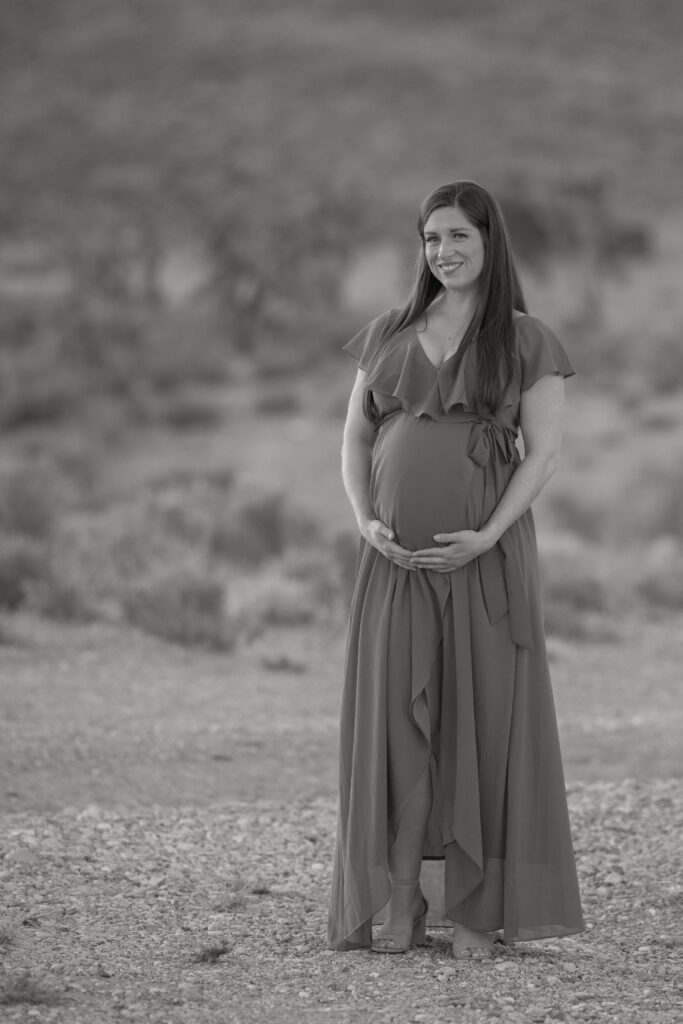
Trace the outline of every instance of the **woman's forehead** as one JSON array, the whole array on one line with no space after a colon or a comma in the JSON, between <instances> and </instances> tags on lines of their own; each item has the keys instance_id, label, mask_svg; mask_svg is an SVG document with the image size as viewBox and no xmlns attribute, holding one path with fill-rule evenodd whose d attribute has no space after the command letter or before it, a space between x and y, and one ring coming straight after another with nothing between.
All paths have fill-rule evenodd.
<instances>
[{"instance_id":1,"label":"woman's forehead","mask_svg":"<svg viewBox=\"0 0 683 1024\"><path fill-rule=\"evenodd\" d=\"M474 227L465 214L458 206L445 206L434 209L427 219L424 226L424 231L460 228L467 230Z\"/></svg>"}]
</instances>

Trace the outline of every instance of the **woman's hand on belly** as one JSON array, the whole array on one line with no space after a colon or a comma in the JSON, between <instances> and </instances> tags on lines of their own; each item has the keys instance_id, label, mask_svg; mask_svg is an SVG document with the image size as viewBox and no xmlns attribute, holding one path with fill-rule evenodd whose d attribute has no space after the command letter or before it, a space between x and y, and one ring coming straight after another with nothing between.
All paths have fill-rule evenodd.
<instances>
[{"instance_id":1,"label":"woman's hand on belly","mask_svg":"<svg viewBox=\"0 0 683 1024\"><path fill-rule=\"evenodd\" d=\"M424 568L440 572L450 572L459 569L489 549L493 545L475 530L462 530L452 533L440 533L434 535L434 539L439 543L439 547L421 549L412 552L410 560L410 568Z\"/></svg>"},{"instance_id":2,"label":"woman's hand on belly","mask_svg":"<svg viewBox=\"0 0 683 1024\"><path fill-rule=\"evenodd\" d=\"M391 528L378 519L368 519L360 527L360 531L365 540L387 558L406 569L412 569L416 568L410 561L413 552L400 546L394 539L394 534Z\"/></svg>"}]
</instances>

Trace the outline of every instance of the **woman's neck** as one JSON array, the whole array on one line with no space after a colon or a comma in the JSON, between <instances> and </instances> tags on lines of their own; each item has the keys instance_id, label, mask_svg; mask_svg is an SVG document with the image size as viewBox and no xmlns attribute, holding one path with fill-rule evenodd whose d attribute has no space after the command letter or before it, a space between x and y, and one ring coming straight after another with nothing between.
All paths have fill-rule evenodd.
<instances>
[{"instance_id":1,"label":"woman's neck","mask_svg":"<svg viewBox=\"0 0 683 1024\"><path fill-rule=\"evenodd\" d=\"M469 293L461 294L444 289L436 298L432 306L435 312L438 310L439 317L450 323L463 326L470 322L477 307L478 297L477 293Z\"/></svg>"}]
</instances>

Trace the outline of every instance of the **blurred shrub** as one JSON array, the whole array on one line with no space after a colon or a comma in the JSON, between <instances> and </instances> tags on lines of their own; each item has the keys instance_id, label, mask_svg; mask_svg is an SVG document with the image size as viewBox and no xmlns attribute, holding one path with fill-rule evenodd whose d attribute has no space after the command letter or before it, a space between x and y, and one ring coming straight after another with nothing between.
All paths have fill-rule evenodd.
<instances>
[{"instance_id":1,"label":"blurred shrub","mask_svg":"<svg viewBox=\"0 0 683 1024\"><path fill-rule=\"evenodd\" d=\"M29 369L6 362L4 370L4 379L0 392L0 429L10 431L41 424L47 424L65 419L77 410L80 399L80 383L77 377L58 365L57 360L51 357L45 361L37 359ZM25 362L28 353L22 353L21 363Z\"/></svg>"},{"instance_id":2,"label":"blurred shrub","mask_svg":"<svg viewBox=\"0 0 683 1024\"><path fill-rule=\"evenodd\" d=\"M543 614L544 628L547 635L559 637L565 640L580 642L609 642L617 640L619 636L615 621L605 616L591 615L564 603L551 600L543 603Z\"/></svg>"},{"instance_id":3,"label":"blurred shrub","mask_svg":"<svg viewBox=\"0 0 683 1024\"><path fill-rule=\"evenodd\" d=\"M316 619L316 604L311 587L306 583L282 577L279 566L272 566L257 576L252 574L249 578L235 579L231 586L230 611L232 620L237 623L240 635L249 640L259 636L269 627L295 627L309 624Z\"/></svg>"},{"instance_id":4,"label":"blurred shrub","mask_svg":"<svg viewBox=\"0 0 683 1024\"><path fill-rule=\"evenodd\" d=\"M282 553L286 544L288 518L285 497L280 493L271 493L252 498L214 522L210 539L210 554L238 563L255 564Z\"/></svg>"},{"instance_id":5,"label":"blurred shrub","mask_svg":"<svg viewBox=\"0 0 683 1024\"><path fill-rule=\"evenodd\" d=\"M559 537L551 545L547 543L539 547L539 571L544 605L554 604L579 611L607 612L609 604L609 594L601 562L597 557L594 548L570 537Z\"/></svg>"},{"instance_id":6,"label":"blurred shrub","mask_svg":"<svg viewBox=\"0 0 683 1024\"><path fill-rule=\"evenodd\" d=\"M211 397L196 395L181 395L176 398L167 400L160 418L174 429L181 430L210 427L218 425L223 420L223 411Z\"/></svg>"},{"instance_id":7,"label":"blurred shrub","mask_svg":"<svg viewBox=\"0 0 683 1024\"><path fill-rule=\"evenodd\" d=\"M197 306L174 311L155 310L149 320L143 346L140 354L142 374L158 392L168 392L192 383L211 387L223 384L230 380L229 350L222 331L216 321L216 314Z\"/></svg>"},{"instance_id":8,"label":"blurred shrub","mask_svg":"<svg viewBox=\"0 0 683 1024\"><path fill-rule=\"evenodd\" d=\"M564 532L573 533L589 541L594 542L600 540L604 535L606 524L606 514L605 509L600 507L596 501L589 496L585 492L575 489L571 491L554 491L547 500L559 528Z\"/></svg>"},{"instance_id":9,"label":"blurred shrub","mask_svg":"<svg viewBox=\"0 0 683 1024\"><path fill-rule=\"evenodd\" d=\"M683 609L683 544L680 537L660 537L648 547L641 558L637 575L636 590L638 597L648 604L656 607L670 609Z\"/></svg>"},{"instance_id":10,"label":"blurred shrub","mask_svg":"<svg viewBox=\"0 0 683 1024\"><path fill-rule=\"evenodd\" d=\"M282 580L270 580L264 593L257 613L262 623L267 626L294 627L308 624L314 621L316 613L314 600L309 587L296 581Z\"/></svg>"},{"instance_id":11,"label":"blurred shrub","mask_svg":"<svg viewBox=\"0 0 683 1024\"><path fill-rule=\"evenodd\" d=\"M678 472L672 472L664 465L647 463L634 464L632 473L622 486L621 491L617 496L610 514L611 533L614 539L621 542L633 539L653 539L659 536L676 536L683 539L683 476ZM677 444L669 444L672 460L676 459Z\"/></svg>"},{"instance_id":12,"label":"blurred shrub","mask_svg":"<svg viewBox=\"0 0 683 1024\"><path fill-rule=\"evenodd\" d=\"M52 619L68 622L90 622L98 617L96 609L91 605L88 596L77 579L68 579L59 575L55 566L51 565L49 570L42 578L29 581L26 588L26 605L32 610Z\"/></svg>"},{"instance_id":13,"label":"blurred shrub","mask_svg":"<svg viewBox=\"0 0 683 1024\"><path fill-rule=\"evenodd\" d=\"M0 534L0 607L13 610L20 606L25 599L31 582L48 578L50 570L49 555L44 545L31 538L7 534Z\"/></svg>"},{"instance_id":14,"label":"blurred shrub","mask_svg":"<svg viewBox=\"0 0 683 1024\"><path fill-rule=\"evenodd\" d=\"M136 495L131 501L109 504L104 510L73 513L61 522L52 542L52 559L60 579L76 580L89 605L110 614L111 609L120 606L121 596L129 587L152 577L158 572L180 567L185 568L195 566L201 561L204 553L201 530L192 540L176 536L165 526L161 515L145 495Z\"/></svg>"},{"instance_id":15,"label":"blurred shrub","mask_svg":"<svg viewBox=\"0 0 683 1024\"><path fill-rule=\"evenodd\" d=\"M105 456L103 447L99 439L88 432L83 432L79 430L77 434L70 434L64 431L56 431L50 439L41 437L35 441L35 454L49 452L58 473L73 484L81 496L89 495L93 490L99 478Z\"/></svg>"},{"instance_id":16,"label":"blurred shrub","mask_svg":"<svg viewBox=\"0 0 683 1024\"><path fill-rule=\"evenodd\" d=\"M667 337L657 336L648 339L647 344L635 346L631 349L633 362L644 393L655 393L665 395L683 391L683 338L672 335Z\"/></svg>"},{"instance_id":17,"label":"blurred shrub","mask_svg":"<svg viewBox=\"0 0 683 1024\"><path fill-rule=\"evenodd\" d=\"M255 411L262 415L272 416L293 415L302 412L303 404L301 399L295 392L280 391L262 395L256 400L255 407Z\"/></svg>"},{"instance_id":18,"label":"blurred shrub","mask_svg":"<svg viewBox=\"0 0 683 1024\"><path fill-rule=\"evenodd\" d=\"M36 538L48 538L53 531L61 495L57 479L53 471L44 466L28 464L16 467L0 476L0 524L5 530L20 533Z\"/></svg>"},{"instance_id":19,"label":"blurred shrub","mask_svg":"<svg viewBox=\"0 0 683 1024\"><path fill-rule=\"evenodd\" d=\"M595 547L573 536L559 535L551 539L545 537L539 547L539 567L544 625L548 634L579 641L610 639L614 633L608 624L612 596L609 589L602 562Z\"/></svg>"},{"instance_id":20,"label":"blurred shrub","mask_svg":"<svg viewBox=\"0 0 683 1024\"><path fill-rule=\"evenodd\" d=\"M311 368L311 358L309 354L288 344L284 348L281 344L275 349L263 347L259 350L257 360L254 368L257 377L265 382L269 381L275 384L292 377L297 378L306 374Z\"/></svg>"},{"instance_id":21,"label":"blurred shrub","mask_svg":"<svg viewBox=\"0 0 683 1024\"><path fill-rule=\"evenodd\" d=\"M220 582L207 579L205 575L174 571L148 582L131 587L123 595L123 608L127 621L145 631L182 645L198 645L220 650L229 650L234 644L236 638L233 624L229 621L224 605L224 587Z\"/></svg>"},{"instance_id":22,"label":"blurred shrub","mask_svg":"<svg viewBox=\"0 0 683 1024\"><path fill-rule=\"evenodd\" d=\"M309 548L293 548L286 552L282 566L285 576L290 579L308 584L312 595L317 604L330 607L340 595L342 588L341 572L333 549L328 549L327 544Z\"/></svg>"},{"instance_id":23,"label":"blurred shrub","mask_svg":"<svg viewBox=\"0 0 683 1024\"><path fill-rule=\"evenodd\" d=\"M638 426L653 433L672 432L683 428L683 405L678 392L674 392L674 397L660 395L648 400L642 401L639 405L631 404L629 412L637 417Z\"/></svg>"}]
</instances>

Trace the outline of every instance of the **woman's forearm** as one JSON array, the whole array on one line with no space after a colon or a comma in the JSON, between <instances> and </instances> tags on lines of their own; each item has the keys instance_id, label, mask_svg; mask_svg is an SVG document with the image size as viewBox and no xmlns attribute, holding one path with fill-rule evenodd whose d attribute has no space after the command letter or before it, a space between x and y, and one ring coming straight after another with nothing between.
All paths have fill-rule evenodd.
<instances>
[{"instance_id":1,"label":"woman's forearm","mask_svg":"<svg viewBox=\"0 0 683 1024\"><path fill-rule=\"evenodd\" d=\"M372 446L360 439L352 437L345 437L342 447L342 480L358 524L376 517L371 504L369 495L372 452Z\"/></svg>"},{"instance_id":2,"label":"woman's forearm","mask_svg":"<svg viewBox=\"0 0 683 1024\"><path fill-rule=\"evenodd\" d=\"M509 482L496 508L487 523L477 532L493 546L504 532L529 508L558 466L559 455L540 453L526 456L519 465Z\"/></svg>"}]
</instances>

